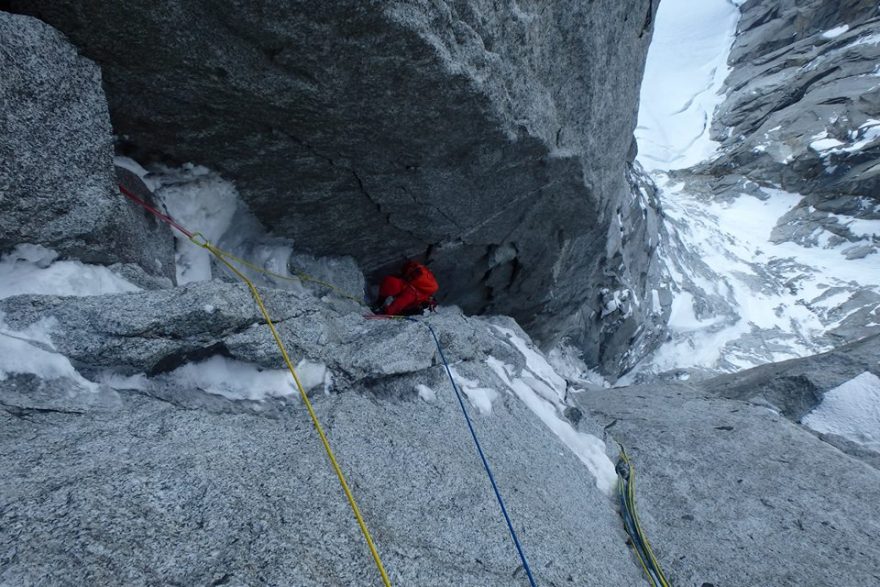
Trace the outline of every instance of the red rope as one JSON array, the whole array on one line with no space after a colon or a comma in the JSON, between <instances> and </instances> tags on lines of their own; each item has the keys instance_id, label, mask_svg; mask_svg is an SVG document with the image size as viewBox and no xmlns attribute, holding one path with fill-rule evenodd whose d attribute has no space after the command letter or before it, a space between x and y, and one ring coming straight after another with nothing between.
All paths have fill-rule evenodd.
<instances>
[{"instance_id":1,"label":"red rope","mask_svg":"<svg viewBox=\"0 0 880 587\"><path fill-rule=\"evenodd\" d=\"M122 185L118 184L121 193L169 225L175 228L192 240L194 238L194 234L182 226L169 216L152 207Z\"/></svg>"}]
</instances>

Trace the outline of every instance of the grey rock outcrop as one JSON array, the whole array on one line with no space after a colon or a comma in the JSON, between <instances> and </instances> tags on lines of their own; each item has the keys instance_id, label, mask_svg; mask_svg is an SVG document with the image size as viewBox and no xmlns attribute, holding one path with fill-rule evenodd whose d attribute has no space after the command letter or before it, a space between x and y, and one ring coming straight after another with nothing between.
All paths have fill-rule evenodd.
<instances>
[{"instance_id":1,"label":"grey rock outcrop","mask_svg":"<svg viewBox=\"0 0 880 587\"><path fill-rule=\"evenodd\" d=\"M395 267L405 255L429 258L443 285L443 298L469 312L513 315L533 335L548 345L565 336L584 350L588 360L613 376L626 369L638 349L651 348L656 324L637 303L620 325L600 324L602 287L643 299L656 284L650 284L656 205L629 185L639 85L657 3L650 0L622 3L613 0L494 3L475 0L434 2L363 2L359 0L243 3L206 1L185 4L91 0L83 2L12 1L13 7L39 16L69 35L83 52L102 66L115 129L138 158L164 157L207 165L233 180L255 215L276 234L293 238L298 248L320 256L354 256L369 275ZM634 226L616 227L619 217L639 219Z\"/></svg>"},{"instance_id":2,"label":"grey rock outcrop","mask_svg":"<svg viewBox=\"0 0 880 587\"><path fill-rule=\"evenodd\" d=\"M605 425L609 435L626 447L636 466L638 511L645 531L672 585L810 585L823 586L876 584L880 575L880 528L876 504L880 496L880 471L848 456L766 407L713 396L713 381L695 386L671 384L631 387L578 394L576 402Z\"/></svg>"},{"instance_id":3,"label":"grey rock outcrop","mask_svg":"<svg viewBox=\"0 0 880 587\"><path fill-rule=\"evenodd\" d=\"M880 363L876 360L880 353L880 335L875 335L838 347L831 351L805 358L789 360L757 367L744 372L721 376L711 381L711 391L723 397L737 399L771 407L793 422L798 423L822 402L824 395L831 390L867 372L880 376ZM880 454L857 443L835 434L815 433L822 439L846 453L867 463L880 470Z\"/></svg>"},{"instance_id":4,"label":"grey rock outcrop","mask_svg":"<svg viewBox=\"0 0 880 587\"><path fill-rule=\"evenodd\" d=\"M751 401L761 399L773 406L782 414L796 423L820 403L824 393L865 372L880 374L880 363L876 360L880 353L880 335L873 335L862 340L844 345L828 352L801 359L796 359L760 366L741 373L720 376L711 382L713 392L727 398Z\"/></svg>"},{"instance_id":5,"label":"grey rock outcrop","mask_svg":"<svg viewBox=\"0 0 880 587\"><path fill-rule=\"evenodd\" d=\"M171 248L161 245L172 241L166 227L157 226L144 217L143 213L128 206L115 187L112 159L113 149L109 114L101 85L101 73L94 63L81 57L59 32L33 18L0 12L0 33L3 49L0 53L0 103L2 107L0 118L0 233L0 253L22 243L40 244L55 249L63 256L95 263L137 263L150 275L174 278L174 261Z\"/></svg>"}]
</instances>

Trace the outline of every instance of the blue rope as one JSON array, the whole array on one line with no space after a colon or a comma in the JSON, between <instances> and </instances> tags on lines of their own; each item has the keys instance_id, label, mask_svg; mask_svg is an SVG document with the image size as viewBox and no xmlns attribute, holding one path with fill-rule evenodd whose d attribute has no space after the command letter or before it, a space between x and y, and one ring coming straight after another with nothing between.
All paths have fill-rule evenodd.
<instances>
[{"instance_id":1,"label":"blue rope","mask_svg":"<svg viewBox=\"0 0 880 587\"><path fill-rule=\"evenodd\" d=\"M424 324L429 330L433 338L455 393L482 462L491 484L510 533L517 550L530 583L531 587L537 587L529 565L498 488L473 426L461 394L455 382L438 338L431 324L410 318L406 318L411 321Z\"/></svg>"}]
</instances>

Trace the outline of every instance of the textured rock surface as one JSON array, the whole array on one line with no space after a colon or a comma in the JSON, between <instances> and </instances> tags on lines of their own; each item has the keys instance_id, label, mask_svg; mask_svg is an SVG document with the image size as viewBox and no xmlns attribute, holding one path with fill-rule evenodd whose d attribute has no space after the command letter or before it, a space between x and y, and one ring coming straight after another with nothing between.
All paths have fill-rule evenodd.
<instances>
[{"instance_id":1,"label":"textured rock surface","mask_svg":"<svg viewBox=\"0 0 880 587\"><path fill-rule=\"evenodd\" d=\"M93 375L109 364L126 371L154 370L153 384L139 391L101 387L73 394L69 381L13 377L0 383L0 465L6 472L0 504L0 582L5 584L160 583L206 584L222 581L232 584L359 585L378 583L376 573L302 405L294 399L258 403L228 400L185 386L160 374L184 359L220 353L278 368L278 354L243 287L215 281L182 288L86 298L21 296L0 301L8 328L18 330L52 315L52 348L69 356L81 373ZM407 321L364 321L357 306L328 306L305 292L270 291L265 299L292 354L326 363L334 374L333 393L313 395L314 403L348 476L396 585L508 585L525 582L492 493L426 328ZM490 326L492 323L524 335L510 319L468 319L451 308L430 317L457 372L499 392L490 415L472 410L476 427L541 584L633 585L639 582L639 569L630 561L612 500L599 491L589 471L517 397L507 391L485 362L490 354L521 372L527 360ZM437 397L420 398L418 384L430 386Z\"/></svg>"},{"instance_id":2,"label":"textured rock surface","mask_svg":"<svg viewBox=\"0 0 880 587\"><path fill-rule=\"evenodd\" d=\"M482 0L435 2L362 2L358 0L242 3L222 2L161 3L92 1L75 3L13 2L13 7L36 14L71 36L84 53L102 65L114 124L139 157L162 156L208 165L233 180L259 219L282 236L292 236L300 248L319 255L354 255L369 274L396 265L404 255L424 255L440 276L445 298L468 311L510 314L545 343L567 336L586 351L588 359L614 375L626 366L630 339L650 317L637 304L617 335L597 322L603 302L598 290L605 287L643 298L650 265L654 210L648 198L634 195L625 177L632 156L639 84L656 4L650 0L622 3L613 0L493 3ZM645 217L612 246L618 217Z\"/></svg>"},{"instance_id":3,"label":"textured rock surface","mask_svg":"<svg viewBox=\"0 0 880 587\"><path fill-rule=\"evenodd\" d=\"M30 413L14 416L0 409L4 490L0 499L0 580L7 584L133 584L157 583L250 585L262 583L310 586L379 584L377 573L302 406L296 403L273 415L193 410L137 395L123 394L119 410L78 414ZM403 400L379 400L368 392L315 398L315 403L362 508L395 585L509 586L526 583L488 484L454 402L444 391L432 405L411 394ZM505 400L494 416L478 421L501 487L508 488L507 502L541 583L563 585L584 582L626 587L640 583L638 568L630 561L611 501L596 492L586 471L517 400Z\"/></svg>"},{"instance_id":4,"label":"textured rock surface","mask_svg":"<svg viewBox=\"0 0 880 587\"><path fill-rule=\"evenodd\" d=\"M707 382L697 387L670 384L598 391L577 395L577 401L604 424L613 438L623 443L636 464L637 498L642 525L673 585L874 585L880 576L880 521L875 504L880 497L880 471L846 455L765 407L711 396L714 383Z\"/></svg>"},{"instance_id":5,"label":"textured rock surface","mask_svg":"<svg viewBox=\"0 0 880 587\"><path fill-rule=\"evenodd\" d=\"M141 264L150 274L165 277L173 283L176 278L175 263L175 242L170 228L149 212L129 203L120 213L126 220L130 219L131 223L125 236L140 258ZM116 166L114 169L115 181L126 188L137 197L150 206L157 207L158 203L154 195L137 175L126 169ZM114 197L121 197L114 184Z\"/></svg>"},{"instance_id":6,"label":"textured rock surface","mask_svg":"<svg viewBox=\"0 0 880 587\"><path fill-rule=\"evenodd\" d=\"M719 377L711 381L711 391L721 396L770 406L792 421L797 423L821 403L825 393L866 372L880 375L880 336L874 335L861 340L841 346L829 352L801 359L796 359L761 366L744 372ZM880 471L880 454L837 435L816 433L819 437L843 451L870 464Z\"/></svg>"},{"instance_id":7,"label":"textured rock surface","mask_svg":"<svg viewBox=\"0 0 880 587\"><path fill-rule=\"evenodd\" d=\"M173 278L173 257L162 247L163 239L170 243L170 233L152 224L138 211L131 209L118 194L113 176L111 127L99 69L94 63L81 57L59 32L33 18L0 12L0 34L3 50L0 54L0 103L2 107L0 118L0 232L0 252L20 243L41 244L54 249L63 255L85 261L108 264L118 262L140 264L149 274Z\"/></svg>"},{"instance_id":8,"label":"textured rock surface","mask_svg":"<svg viewBox=\"0 0 880 587\"><path fill-rule=\"evenodd\" d=\"M223 354L271 368L279 368L277 349L268 331L257 324L262 318L245 285L214 280L168 290L81 298L46 296L21 296L0 300L0 309L9 328L20 331L42 320L51 319L52 346L84 369L114 368L128 374L143 372L155 374L172 370L185 362L215 354ZM266 290L264 298L279 331L293 355L310 357L324 362L350 382L370 377L388 376L424 369L432 364L435 352L424 327L407 321L364 320L364 308L348 302L340 302L338 311L304 291ZM458 312L448 309L440 314L448 322L447 344L453 356L477 358L480 337Z\"/></svg>"},{"instance_id":9,"label":"textured rock surface","mask_svg":"<svg viewBox=\"0 0 880 587\"><path fill-rule=\"evenodd\" d=\"M716 158L692 168L670 173L671 183L683 182L684 190L705 202L717 202L723 207L740 197L783 203L771 213L769 243L738 258L746 263L758 297L767 292L790 292L798 306L782 312L795 318L803 308L815 316L811 323L786 334L787 327L764 329L759 336L743 337L739 349L775 361L788 357L775 353L787 348L788 356L798 356L821 351L877 333L880 296L873 278L880 241L880 202L877 198L880 167L880 9L874 1L852 0L837 2L748 0L740 5L741 17L728 62L732 69L725 83L726 99L714 113L712 135L721 144ZM744 305L730 307L726 292L711 292L715 279L729 279L697 259L687 259L679 242L670 247L672 257L678 256L711 287L689 284L686 289L695 296L696 317L722 316L727 323L742 319ZM679 231L701 226L691 213L684 221L671 220ZM822 285L818 290L808 287L812 276ZM738 227L734 227L731 243L739 240Z\"/></svg>"}]
</instances>

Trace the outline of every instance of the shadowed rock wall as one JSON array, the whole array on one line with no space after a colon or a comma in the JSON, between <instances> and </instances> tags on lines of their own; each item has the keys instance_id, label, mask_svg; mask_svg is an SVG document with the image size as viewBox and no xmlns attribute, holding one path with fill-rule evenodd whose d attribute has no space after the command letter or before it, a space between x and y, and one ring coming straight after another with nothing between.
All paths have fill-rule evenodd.
<instances>
[{"instance_id":1,"label":"shadowed rock wall","mask_svg":"<svg viewBox=\"0 0 880 587\"><path fill-rule=\"evenodd\" d=\"M402 2L333 1L175 2L89 0L63 4L41 0L13 3L14 8L35 14L68 34L81 51L101 64L115 130L141 160L160 157L209 165L234 181L257 217L278 234L292 237L300 249L318 255L354 255L368 273L386 270L407 256L423 255L440 276L445 298L471 312L509 313L546 343L567 335L608 371L617 371L630 337L610 337L601 323L601 286L630 289L642 296L652 250L646 245L653 222L641 222L621 243L613 220L634 203L625 177L632 158L639 86L656 3L650 0L622 3L612 0ZM644 318L636 311L624 331L636 333ZM609 231L617 240L609 247Z\"/></svg>"}]
</instances>

